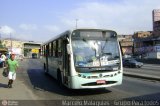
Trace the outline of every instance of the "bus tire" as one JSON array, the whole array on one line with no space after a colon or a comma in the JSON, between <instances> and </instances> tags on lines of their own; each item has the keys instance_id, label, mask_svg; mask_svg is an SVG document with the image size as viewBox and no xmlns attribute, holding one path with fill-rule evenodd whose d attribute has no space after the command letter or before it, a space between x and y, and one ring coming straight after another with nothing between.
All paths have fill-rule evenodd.
<instances>
[{"instance_id":1,"label":"bus tire","mask_svg":"<svg viewBox=\"0 0 160 106\"><path fill-rule=\"evenodd\" d=\"M46 76L48 74L47 67L46 69L46 64L44 63L43 69Z\"/></svg>"},{"instance_id":2,"label":"bus tire","mask_svg":"<svg viewBox=\"0 0 160 106\"><path fill-rule=\"evenodd\" d=\"M62 79L60 70L56 71L58 72L57 75L58 84L59 84L61 88L63 84L62 83Z\"/></svg>"}]
</instances>

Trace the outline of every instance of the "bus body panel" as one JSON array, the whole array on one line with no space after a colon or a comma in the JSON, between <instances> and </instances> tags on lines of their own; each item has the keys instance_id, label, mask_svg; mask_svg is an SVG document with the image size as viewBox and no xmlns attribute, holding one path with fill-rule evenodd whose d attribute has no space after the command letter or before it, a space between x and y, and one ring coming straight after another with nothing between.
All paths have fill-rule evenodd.
<instances>
[{"instance_id":1,"label":"bus body panel","mask_svg":"<svg viewBox=\"0 0 160 106\"><path fill-rule=\"evenodd\" d=\"M57 69L58 64L57 59L53 57L50 57L48 60L48 70L51 75L56 79L57 79L57 71L58 67Z\"/></svg>"},{"instance_id":2,"label":"bus body panel","mask_svg":"<svg viewBox=\"0 0 160 106\"><path fill-rule=\"evenodd\" d=\"M122 73L118 73L119 71L118 72L104 73L91 73L87 75L86 73L81 73L81 77L77 76L79 75L73 76L72 76L69 78L71 83L70 84L70 88L73 89L79 89L94 88L101 88L108 87L116 85L120 85L122 82L122 77L123 77ZM99 85L97 84L96 83L97 80L105 80L106 82L106 84ZM100 79L99 74L103 74L103 76L108 76L105 78L106 77L101 77ZM94 77L98 77L96 78L89 78L91 79L87 78L88 77L87 76ZM88 83L94 83L93 85L89 85L87 86ZM84 74L86 77L84 79L83 76ZM115 83L110 83L110 82L114 82ZM84 84L85 86L82 85Z\"/></svg>"}]
</instances>

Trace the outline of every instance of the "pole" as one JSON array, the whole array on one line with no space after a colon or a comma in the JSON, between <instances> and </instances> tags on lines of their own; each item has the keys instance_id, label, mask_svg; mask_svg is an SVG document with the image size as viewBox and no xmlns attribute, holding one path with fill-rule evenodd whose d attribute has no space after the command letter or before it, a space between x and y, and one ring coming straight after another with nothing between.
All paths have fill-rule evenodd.
<instances>
[{"instance_id":1,"label":"pole","mask_svg":"<svg viewBox=\"0 0 160 106\"><path fill-rule=\"evenodd\" d=\"M2 43L1 39L2 41L1 36L1 31L0 32L0 46ZM0 28L1 29L1 26ZM3 47L3 46L2 45L2 47Z\"/></svg>"},{"instance_id":2,"label":"pole","mask_svg":"<svg viewBox=\"0 0 160 106\"><path fill-rule=\"evenodd\" d=\"M76 19L76 28L77 30L77 25L78 19Z\"/></svg>"},{"instance_id":3,"label":"pole","mask_svg":"<svg viewBox=\"0 0 160 106\"><path fill-rule=\"evenodd\" d=\"M0 41L1 39L1 31L0 32ZM1 29L1 26L0 28Z\"/></svg>"},{"instance_id":4,"label":"pole","mask_svg":"<svg viewBox=\"0 0 160 106\"><path fill-rule=\"evenodd\" d=\"M11 46L11 55L12 53L12 41L11 34L10 32L10 36Z\"/></svg>"},{"instance_id":5,"label":"pole","mask_svg":"<svg viewBox=\"0 0 160 106\"><path fill-rule=\"evenodd\" d=\"M0 34L0 41L1 39L1 32Z\"/></svg>"}]
</instances>

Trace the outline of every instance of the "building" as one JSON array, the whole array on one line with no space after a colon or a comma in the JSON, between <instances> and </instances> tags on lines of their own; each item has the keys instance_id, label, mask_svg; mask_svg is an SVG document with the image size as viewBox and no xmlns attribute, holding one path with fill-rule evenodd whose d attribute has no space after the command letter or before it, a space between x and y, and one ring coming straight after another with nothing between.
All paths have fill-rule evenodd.
<instances>
[{"instance_id":1,"label":"building","mask_svg":"<svg viewBox=\"0 0 160 106\"><path fill-rule=\"evenodd\" d=\"M160 9L154 9L152 12L153 23L154 22L159 21L160 19Z\"/></svg>"},{"instance_id":2,"label":"building","mask_svg":"<svg viewBox=\"0 0 160 106\"><path fill-rule=\"evenodd\" d=\"M153 31L141 31L134 33L133 37L134 41L134 53L135 55L139 55L143 58L149 58L160 59L160 9L156 9L152 11L153 25Z\"/></svg>"},{"instance_id":3,"label":"building","mask_svg":"<svg viewBox=\"0 0 160 106\"><path fill-rule=\"evenodd\" d=\"M151 37L152 35L152 31L137 31L139 32L135 32L133 36L133 39L138 39Z\"/></svg>"},{"instance_id":4,"label":"building","mask_svg":"<svg viewBox=\"0 0 160 106\"><path fill-rule=\"evenodd\" d=\"M135 32L133 36L134 42L134 54L139 55L140 55L144 54L144 50L142 48L149 46L153 46L153 42L151 41L150 43L150 41L153 36L153 35L151 31L137 31L139 32Z\"/></svg>"},{"instance_id":5,"label":"building","mask_svg":"<svg viewBox=\"0 0 160 106\"><path fill-rule=\"evenodd\" d=\"M154 21L154 31L153 32L154 36L160 36L160 21L156 21L155 23Z\"/></svg>"},{"instance_id":6,"label":"building","mask_svg":"<svg viewBox=\"0 0 160 106\"><path fill-rule=\"evenodd\" d=\"M154 36L160 36L160 9L156 9L152 11L153 25L153 30Z\"/></svg>"},{"instance_id":7,"label":"building","mask_svg":"<svg viewBox=\"0 0 160 106\"><path fill-rule=\"evenodd\" d=\"M152 45L154 44L151 42L148 41L153 37L151 36L153 36L152 31L137 31L139 32L135 32L133 36L134 42L134 54L139 55L145 54L144 53L141 48ZM146 38L147 40L147 41L145 40Z\"/></svg>"},{"instance_id":8,"label":"building","mask_svg":"<svg viewBox=\"0 0 160 106\"><path fill-rule=\"evenodd\" d=\"M160 59L160 37L158 36L154 36L152 32L151 31L143 32L142 31L134 33L133 37L134 41L134 54L137 55L141 56L143 58L149 58Z\"/></svg>"},{"instance_id":9,"label":"building","mask_svg":"<svg viewBox=\"0 0 160 106\"><path fill-rule=\"evenodd\" d=\"M39 58L40 56L40 49L41 43L38 43L31 41L27 42L24 42L24 56L30 58Z\"/></svg>"},{"instance_id":10,"label":"building","mask_svg":"<svg viewBox=\"0 0 160 106\"><path fill-rule=\"evenodd\" d=\"M154 23L154 30L155 32L160 31L160 20L155 22Z\"/></svg>"},{"instance_id":11,"label":"building","mask_svg":"<svg viewBox=\"0 0 160 106\"><path fill-rule=\"evenodd\" d=\"M0 53L4 54L7 53L8 49L3 45L1 39L0 42Z\"/></svg>"},{"instance_id":12,"label":"building","mask_svg":"<svg viewBox=\"0 0 160 106\"><path fill-rule=\"evenodd\" d=\"M125 55L123 56L128 55L133 55L133 42L132 35L118 35L118 39L119 39L122 51L122 55Z\"/></svg>"},{"instance_id":13,"label":"building","mask_svg":"<svg viewBox=\"0 0 160 106\"><path fill-rule=\"evenodd\" d=\"M2 45L4 45L7 49L8 47L8 52L13 53L17 55L23 55L23 47L24 49L23 45L23 41L18 40L14 39L6 39L8 38L2 40Z\"/></svg>"},{"instance_id":14,"label":"building","mask_svg":"<svg viewBox=\"0 0 160 106\"><path fill-rule=\"evenodd\" d=\"M23 41L15 39L6 39L8 38L2 40L2 45L3 45L7 48L9 53L13 53L17 55L21 55L28 58L33 58L31 57L35 58L38 58L40 55L39 56L41 43L37 43L32 41Z\"/></svg>"}]
</instances>

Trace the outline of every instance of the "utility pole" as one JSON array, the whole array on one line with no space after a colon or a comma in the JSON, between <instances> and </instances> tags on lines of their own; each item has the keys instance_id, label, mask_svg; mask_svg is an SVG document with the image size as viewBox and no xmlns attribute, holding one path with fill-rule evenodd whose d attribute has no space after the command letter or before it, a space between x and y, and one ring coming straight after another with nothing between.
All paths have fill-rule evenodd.
<instances>
[{"instance_id":1,"label":"utility pole","mask_svg":"<svg viewBox=\"0 0 160 106\"><path fill-rule=\"evenodd\" d=\"M12 41L11 34L10 32L10 36L11 48L11 55L12 53Z\"/></svg>"},{"instance_id":2,"label":"utility pole","mask_svg":"<svg viewBox=\"0 0 160 106\"><path fill-rule=\"evenodd\" d=\"M0 28L0 47L3 47L2 43L1 32L1 26Z\"/></svg>"},{"instance_id":3,"label":"utility pole","mask_svg":"<svg viewBox=\"0 0 160 106\"><path fill-rule=\"evenodd\" d=\"M0 32L0 41L1 39L1 31ZM0 29L1 30L1 26Z\"/></svg>"},{"instance_id":4,"label":"utility pole","mask_svg":"<svg viewBox=\"0 0 160 106\"><path fill-rule=\"evenodd\" d=\"M1 36L1 30L0 32L0 47L2 45ZM0 28L1 29L1 26Z\"/></svg>"},{"instance_id":5,"label":"utility pole","mask_svg":"<svg viewBox=\"0 0 160 106\"><path fill-rule=\"evenodd\" d=\"M78 19L76 19L76 28L77 30Z\"/></svg>"}]
</instances>

